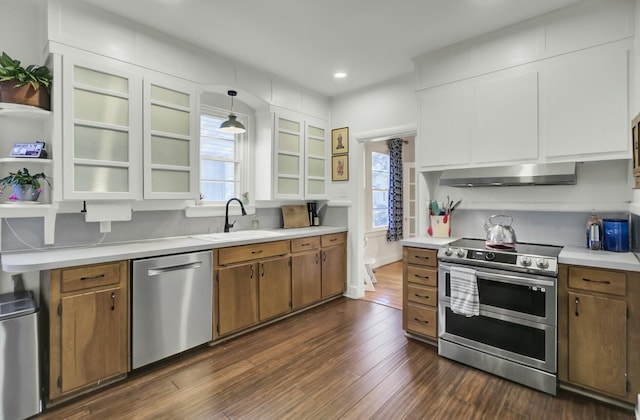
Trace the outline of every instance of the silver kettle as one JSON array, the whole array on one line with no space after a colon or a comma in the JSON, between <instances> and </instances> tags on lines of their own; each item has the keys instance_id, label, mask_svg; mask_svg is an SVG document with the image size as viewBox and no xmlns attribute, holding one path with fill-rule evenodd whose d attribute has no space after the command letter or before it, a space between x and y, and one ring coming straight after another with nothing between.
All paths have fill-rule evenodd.
<instances>
[{"instance_id":1,"label":"silver kettle","mask_svg":"<svg viewBox=\"0 0 640 420\"><path fill-rule=\"evenodd\" d=\"M493 215L489 218L489 222L483 221L484 228L487 233L485 243L485 248L511 250L515 249L517 240L515 232L511 226L513 222L513 217L506 215ZM507 218L510 220L508 223L500 222L495 223L493 219L497 218Z\"/></svg>"}]
</instances>

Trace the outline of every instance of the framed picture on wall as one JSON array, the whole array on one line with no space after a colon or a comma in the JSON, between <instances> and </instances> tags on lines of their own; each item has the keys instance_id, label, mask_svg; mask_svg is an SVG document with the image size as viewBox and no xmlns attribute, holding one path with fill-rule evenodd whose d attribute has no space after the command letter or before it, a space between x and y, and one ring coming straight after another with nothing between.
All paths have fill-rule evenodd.
<instances>
[{"instance_id":1,"label":"framed picture on wall","mask_svg":"<svg viewBox=\"0 0 640 420\"><path fill-rule=\"evenodd\" d=\"M348 155L347 154L343 155L338 155L332 156L332 181L348 181L349 177L349 166Z\"/></svg>"},{"instance_id":2,"label":"framed picture on wall","mask_svg":"<svg viewBox=\"0 0 640 420\"><path fill-rule=\"evenodd\" d=\"M332 131L332 155L340 154L344 154L349 152L349 131L347 126L342 128L334 129Z\"/></svg>"}]
</instances>

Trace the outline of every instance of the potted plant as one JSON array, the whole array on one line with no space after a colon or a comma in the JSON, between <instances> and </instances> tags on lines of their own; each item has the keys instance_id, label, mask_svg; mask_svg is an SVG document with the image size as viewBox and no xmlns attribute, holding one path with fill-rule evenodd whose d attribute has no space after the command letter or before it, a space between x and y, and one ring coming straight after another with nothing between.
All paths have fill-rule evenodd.
<instances>
[{"instance_id":1,"label":"potted plant","mask_svg":"<svg viewBox=\"0 0 640 420\"><path fill-rule=\"evenodd\" d=\"M0 187L3 191L10 184L13 188L13 193L10 197L10 200L31 201L37 201L42 190L41 185L41 181L44 180L51 187L48 177L44 173L30 174L27 168L24 168L14 173L10 172L8 176L0 179Z\"/></svg>"},{"instance_id":2,"label":"potted plant","mask_svg":"<svg viewBox=\"0 0 640 420\"><path fill-rule=\"evenodd\" d=\"M6 102L23 104L35 106L46 109L50 109L50 90L52 78L50 70L45 66L30 65L26 67L21 66L21 61L13 59L4 52L0 57L0 102Z\"/></svg>"}]
</instances>

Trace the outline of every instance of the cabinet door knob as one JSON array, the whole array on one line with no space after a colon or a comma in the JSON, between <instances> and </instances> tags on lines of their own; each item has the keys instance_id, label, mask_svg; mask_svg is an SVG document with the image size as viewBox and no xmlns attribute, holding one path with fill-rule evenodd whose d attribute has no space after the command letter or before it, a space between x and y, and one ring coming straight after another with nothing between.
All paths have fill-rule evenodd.
<instances>
[{"instance_id":1,"label":"cabinet door knob","mask_svg":"<svg viewBox=\"0 0 640 420\"><path fill-rule=\"evenodd\" d=\"M115 292L112 292L111 295L111 310L114 311L115 309L115 299L116 295Z\"/></svg>"},{"instance_id":2,"label":"cabinet door knob","mask_svg":"<svg viewBox=\"0 0 640 420\"><path fill-rule=\"evenodd\" d=\"M579 316L579 299L577 296L575 299L575 316Z\"/></svg>"}]
</instances>

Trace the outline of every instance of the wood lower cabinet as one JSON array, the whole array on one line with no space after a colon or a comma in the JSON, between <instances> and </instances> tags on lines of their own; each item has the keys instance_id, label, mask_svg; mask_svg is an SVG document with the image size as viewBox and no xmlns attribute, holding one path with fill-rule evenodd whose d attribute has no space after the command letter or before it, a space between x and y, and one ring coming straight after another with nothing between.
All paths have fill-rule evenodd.
<instances>
[{"instance_id":1,"label":"wood lower cabinet","mask_svg":"<svg viewBox=\"0 0 640 420\"><path fill-rule=\"evenodd\" d=\"M437 302L438 298L437 287L437 251L432 249L403 247L403 329L408 333L433 341L437 340Z\"/></svg>"},{"instance_id":2,"label":"wood lower cabinet","mask_svg":"<svg viewBox=\"0 0 640 420\"><path fill-rule=\"evenodd\" d=\"M289 312L291 303L291 269L289 252L290 248L289 241L276 241L276 242L252 244L214 250L215 271L214 314L215 323L214 330L214 338L236 332L258 324L258 322Z\"/></svg>"},{"instance_id":3,"label":"wood lower cabinet","mask_svg":"<svg viewBox=\"0 0 640 420\"><path fill-rule=\"evenodd\" d=\"M223 335L258 323L258 297L257 293L258 281L255 262L231 267L225 267L218 270L216 283L217 287L216 299L217 305L217 329L216 334Z\"/></svg>"},{"instance_id":4,"label":"wood lower cabinet","mask_svg":"<svg viewBox=\"0 0 640 420\"><path fill-rule=\"evenodd\" d=\"M559 273L558 338L558 365L560 382L587 392L635 403L640 389L640 357L638 350L640 343L640 332L638 328L640 321L640 293L640 273L575 266L560 265Z\"/></svg>"},{"instance_id":5,"label":"wood lower cabinet","mask_svg":"<svg viewBox=\"0 0 640 420\"><path fill-rule=\"evenodd\" d=\"M339 233L293 239L289 241L278 241L214 249L214 318L213 335L215 340L236 334L292 312L342 294L346 288L346 233Z\"/></svg>"},{"instance_id":6,"label":"wood lower cabinet","mask_svg":"<svg viewBox=\"0 0 640 420\"><path fill-rule=\"evenodd\" d=\"M321 239L322 251L321 258L322 298L328 297L343 293L346 289L346 234L344 233L329 235L323 235Z\"/></svg>"},{"instance_id":7,"label":"wood lower cabinet","mask_svg":"<svg viewBox=\"0 0 640 420\"><path fill-rule=\"evenodd\" d=\"M52 400L98 386L110 379L125 375L129 368L129 303L128 280L129 266L128 261L52 270L47 284L43 284L48 306L49 335L48 398Z\"/></svg>"},{"instance_id":8,"label":"wood lower cabinet","mask_svg":"<svg viewBox=\"0 0 640 420\"><path fill-rule=\"evenodd\" d=\"M321 256L321 241L319 236L314 237L295 239L291 241L292 283L292 309L297 309L321 300L322 296L322 287L321 266L320 262Z\"/></svg>"},{"instance_id":9,"label":"wood lower cabinet","mask_svg":"<svg viewBox=\"0 0 640 420\"><path fill-rule=\"evenodd\" d=\"M259 320L262 321L284 314L290 311L292 306L291 291L291 267L290 256L258 262L259 278Z\"/></svg>"}]
</instances>

